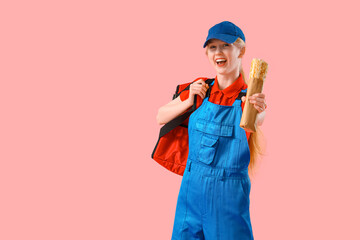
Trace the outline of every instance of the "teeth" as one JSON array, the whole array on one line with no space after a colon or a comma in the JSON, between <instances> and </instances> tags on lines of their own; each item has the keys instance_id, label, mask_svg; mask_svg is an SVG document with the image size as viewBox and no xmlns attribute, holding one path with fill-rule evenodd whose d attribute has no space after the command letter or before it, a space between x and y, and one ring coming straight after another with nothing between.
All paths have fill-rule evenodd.
<instances>
[{"instance_id":1,"label":"teeth","mask_svg":"<svg viewBox=\"0 0 360 240\"><path fill-rule=\"evenodd\" d=\"M223 59L217 59L216 61L217 63L221 62L225 62L227 60Z\"/></svg>"}]
</instances>

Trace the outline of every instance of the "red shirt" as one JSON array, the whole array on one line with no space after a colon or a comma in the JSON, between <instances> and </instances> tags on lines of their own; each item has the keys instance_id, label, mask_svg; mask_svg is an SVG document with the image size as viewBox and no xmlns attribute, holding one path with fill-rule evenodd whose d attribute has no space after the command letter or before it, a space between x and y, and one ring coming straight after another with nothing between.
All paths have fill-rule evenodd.
<instances>
[{"instance_id":1,"label":"red shirt","mask_svg":"<svg viewBox=\"0 0 360 240\"><path fill-rule=\"evenodd\" d=\"M241 74L240 75L237 80L236 80L229 86L222 90L219 89L217 77L216 75L211 92L209 97L209 101L216 104L230 106L234 103L235 100L238 96L241 91L242 90L247 88L247 84L244 81ZM189 90L184 90L180 95L181 102L189 98ZM197 97L197 107L200 106L203 100L200 96L196 95ZM198 81L196 80L203 79L204 81L208 78L198 78L193 81L193 82ZM251 132L246 132L247 138L248 140ZM241 106L244 107L244 102L242 102Z\"/></svg>"}]
</instances>

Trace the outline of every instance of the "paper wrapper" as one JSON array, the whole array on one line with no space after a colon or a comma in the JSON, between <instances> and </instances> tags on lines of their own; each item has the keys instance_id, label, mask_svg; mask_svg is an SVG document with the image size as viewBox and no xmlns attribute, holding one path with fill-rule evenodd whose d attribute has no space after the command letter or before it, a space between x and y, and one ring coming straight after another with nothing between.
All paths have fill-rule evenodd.
<instances>
[{"instance_id":1,"label":"paper wrapper","mask_svg":"<svg viewBox=\"0 0 360 240\"><path fill-rule=\"evenodd\" d=\"M267 73L268 65L266 62L260 59L253 59L251 63L251 67L249 76L248 87L247 91L245 104L243 112L240 123L240 127L242 127L245 131L250 132L256 132L256 127L255 122L258 111L253 105L253 104L249 102L248 97L256 93L261 93L263 88L263 84Z\"/></svg>"}]
</instances>

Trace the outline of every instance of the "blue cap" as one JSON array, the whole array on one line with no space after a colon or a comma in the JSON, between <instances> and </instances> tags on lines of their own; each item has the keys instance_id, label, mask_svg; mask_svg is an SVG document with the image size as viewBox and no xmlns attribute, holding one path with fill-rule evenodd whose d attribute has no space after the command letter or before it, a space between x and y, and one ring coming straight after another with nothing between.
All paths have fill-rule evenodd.
<instances>
[{"instance_id":1,"label":"blue cap","mask_svg":"<svg viewBox=\"0 0 360 240\"><path fill-rule=\"evenodd\" d=\"M203 47L205 48L208 43L209 39L218 39L230 44L235 42L237 38L241 38L245 43L245 38L244 34L240 28L231 22L227 21L223 21L223 22L217 24L210 28L208 32L208 35Z\"/></svg>"}]
</instances>

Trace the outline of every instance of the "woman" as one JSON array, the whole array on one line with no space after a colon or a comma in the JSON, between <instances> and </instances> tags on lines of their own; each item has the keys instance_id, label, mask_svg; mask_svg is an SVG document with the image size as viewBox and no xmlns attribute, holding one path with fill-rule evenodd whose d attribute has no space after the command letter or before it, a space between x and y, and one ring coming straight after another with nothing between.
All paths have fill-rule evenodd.
<instances>
[{"instance_id":1,"label":"woman","mask_svg":"<svg viewBox=\"0 0 360 240\"><path fill-rule=\"evenodd\" d=\"M184 92L178 97L158 110L157 121L161 124L166 123L190 108L193 104L195 95L200 95L202 104L190 115L188 124L189 142L189 152L185 171L183 177L178 198L172 236L172 240L196 239L217 240L227 239L231 240L238 239L244 240L253 238L249 209L251 184L248 171L254 167L255 160L261 152L258 143L259 127L256 133L247 133L239 126L245 97L239 98L239 94L246 91L247 87L241 61L245 51L245 37L241 29L231 22L225 21L211 27L204 45L210 65L213 65L217 73L215 79L210 85L206 84L203 78L197 79L191 83L189 90ZM258 93L248 98L258 111L257 126L261 125L264 119L266 106L264 93ZM206 94L209 89L210 93Z\"/></svg>"}]
</instances>

